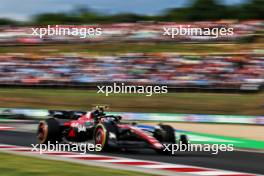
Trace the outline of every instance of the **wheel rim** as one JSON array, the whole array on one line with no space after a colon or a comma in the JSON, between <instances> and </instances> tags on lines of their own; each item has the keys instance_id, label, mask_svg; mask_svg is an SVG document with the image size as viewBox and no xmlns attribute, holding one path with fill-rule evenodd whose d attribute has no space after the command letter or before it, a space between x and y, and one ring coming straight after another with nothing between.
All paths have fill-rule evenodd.
<instances>
[{"instance_id":1,"label":"wheel rim","mask_svg":"<svg viewBox=\"0 0 264 176\"><path fill-rule=\"evenodd\" d=\"M101 144L102 149L105 143L105 136L106 138L104 130L102 128L98 128L100 129L97 129L95 137L95 144Z\"/></svg>"},{"instance_id":2,"label":"wheel rim","mask_svg":"<svg viewBox=\"0 0 264 176\"><path fill-rule=\"evenodd\" d=\"M47 133L48 131L47 126L45 122L40 122L38 128L38 133L37 137L39 141L39 143L44 143L47 137Z\"/></svg>"}]
</instances>

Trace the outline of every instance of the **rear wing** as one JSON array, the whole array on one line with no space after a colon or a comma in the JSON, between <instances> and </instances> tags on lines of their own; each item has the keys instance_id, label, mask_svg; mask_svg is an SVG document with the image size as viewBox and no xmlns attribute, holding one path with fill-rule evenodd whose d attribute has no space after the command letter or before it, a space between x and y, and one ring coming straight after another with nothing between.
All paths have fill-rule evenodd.
<instances>
[{"instance_id":1,"label":"rear wing","mask_svg":"<svg viewBox=\"0 0 264 176\"><path fill-rule=\"evenodd\" d=\"M60 119L77 119L82 116L88 113L84 111L73 111L57 110L49 110L49 116Z\"/></svg>"}]
</instances>

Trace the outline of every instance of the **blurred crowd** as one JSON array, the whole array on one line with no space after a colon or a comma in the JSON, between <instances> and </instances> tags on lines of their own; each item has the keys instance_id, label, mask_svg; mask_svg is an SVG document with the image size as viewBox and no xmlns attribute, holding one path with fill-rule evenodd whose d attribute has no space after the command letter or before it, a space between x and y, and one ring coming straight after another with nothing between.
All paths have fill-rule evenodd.
<instances>
[{"instance_id":1,"label":"blurred crowd","mask_svg":"<svg viewBox=\"0 0 264 176\"><path fill-rule=\"evenodd\" d=\"M235 54L215 55L181 55L173 53L146 54L142 53L130 53L119 55L103 56L99 56L68 54L55 57L47 56L37 56L13 55L9 54L0 56L0 84L43 85L59 85L57 84L88 85L91 83L101 83L124 82L144 84L162 84L180 87L200 87L223 88L254 89L259 89L264 83L264 51L260 50L257 52L251 52Z\"/></svg>"},{"instance_id":2,"label":"blurred crowd","mask_svg":"<svg viewBox=\"0 0 264 176\"><path fill-rule=\"evenodd\" d=\"M185 22L181 23L177 22L149 22L127 23L103 24L96 24L92 26L101 27L103 32L101 36L90 37L83 39L78 36L45 36L41 39L36 36L32 36L32 30L30 26L19 27L9 26L0 26L0 43L11 43L15 44L20 43L35 43L42 44L40 43L65 42L96 42L127 41L160 42L165 41L188 42L225 41L233 41L249 37L256 34L264 29L264 22L260 20L238 21L227 21L221 20L223 21L218 21L188 22L190 23ZM215 38L209 36L179 35L172 39L170 36L163 36L164 31L163 27L166 26L174 27L180 25L187 28L188 24L193 28L222 28L222 27L234 29L234 35L230 36L222 36ZM44 26L38 26L41 27L46 27ZM62 25L59 26L63 27Z\"/></svg>"}]
</instances>

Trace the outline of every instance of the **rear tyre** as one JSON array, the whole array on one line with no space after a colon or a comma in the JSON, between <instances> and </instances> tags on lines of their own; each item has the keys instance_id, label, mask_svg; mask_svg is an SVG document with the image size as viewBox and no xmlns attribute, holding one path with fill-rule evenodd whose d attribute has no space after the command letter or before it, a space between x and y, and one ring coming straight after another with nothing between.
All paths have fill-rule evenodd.
<instances>
[{"instance_id":1,"label":"rear tyre","mask_svg":"<svg viewBox=\"0 0 264 176\"><path fill-rule=\"evenodd\" d=\"M38 142L41 144L47 144L48 142L53 143L60 142L62 137L61 136L60 126L58 121L56 119L52 118L51 118L44 121L40 121L39 126L38 124L38 129L37 134Z\"/></svg>"}]
</instances>

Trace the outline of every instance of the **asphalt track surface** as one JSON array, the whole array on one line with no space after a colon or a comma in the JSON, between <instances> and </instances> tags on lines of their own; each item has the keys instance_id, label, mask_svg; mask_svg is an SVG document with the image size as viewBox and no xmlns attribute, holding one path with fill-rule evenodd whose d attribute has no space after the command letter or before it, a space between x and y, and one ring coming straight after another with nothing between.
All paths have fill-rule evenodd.
<instances>
[{"instance_id":1,"label":"asphalt track surface","mask_svg":"<svg viewBox=\"0 0 264 176\"><path fill-rule=\"evenodd\" d=\"M222 152L216 155L211 154L206 152L179 152L175 155L171 156L159 155L151 150L147 150L137 149L139 150L121 151L109 153L105 153L105 155L121 157L136 159L140 159L154 161L170 163L179 164L183 164L203 167L219 169L234 171L251 173L260 174L264 174L264 153L256 152L257 153L251 152L236 151L230 152ZM31 144L37 144L36 134L32 132L10 131L0 131L0 143L5 144L24 146L31 147ZM103 152L99 154L104 154Z\"/></svg>"}]
</instances>

